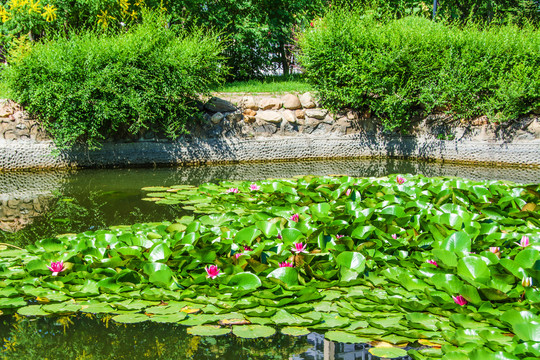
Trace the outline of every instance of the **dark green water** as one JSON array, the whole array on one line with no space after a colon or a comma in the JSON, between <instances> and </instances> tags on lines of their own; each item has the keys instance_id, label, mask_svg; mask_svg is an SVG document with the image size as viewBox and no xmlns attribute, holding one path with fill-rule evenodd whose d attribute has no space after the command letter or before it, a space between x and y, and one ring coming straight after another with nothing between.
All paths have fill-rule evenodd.
<instances>
[{"instance_id":1,"label":"dark green water","mask_svg":"<svg viewBox=\"0 0 540 360\"><path fill-rule=\"evenodd\" d=\"M220 179L253 180L311 174L315 175L344 174L355 176L382 176L398 173L422 174L426 176L457 176L474 179L493 179L527 183L540 181L540 168L513 168L469 166L387 159L372 160L343 160L230 165L178 168L104 170L90 170L66 172L0 173L0 243L7 243L22 247L44 237L51 237L61 233L87 231L115 225L154 221L173 220L182 214L181 210L141 200L145 194L140 188L147 186L168 186L178 184L197 184ZM364 345L348 345L324 341L322 336L314 333L306 337L295 338L279 335L267 339L243 340L230 336L214 338L200 338L187 335L184 327L145 323L134 325L118 325L105 320L80 316L73 318L49 318L34 320L0 316L0 359L51 359L55 358L74 359L308 359L373 359Z\"/></svg>"}]
</instances>

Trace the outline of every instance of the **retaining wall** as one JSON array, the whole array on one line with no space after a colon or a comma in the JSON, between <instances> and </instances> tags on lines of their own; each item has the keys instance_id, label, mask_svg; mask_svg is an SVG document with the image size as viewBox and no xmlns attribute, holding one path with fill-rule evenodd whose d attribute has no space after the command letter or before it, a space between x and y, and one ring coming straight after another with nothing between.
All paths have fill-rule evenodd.
<instances>
[{"instance_id":1,"label":"retaining wall","mask_svg":"<svg viewBox=\"0 0 540 360\"><path fill-rule=\"evenodd\" d=\"M0 101L0 170L43 168L148 166L261 161L371 157L387 157L410 158L457 162L540 166L540 117L533 116L501 124L489 124L486 118L480 118L468 123L461 123L444 114L431 116L414 121L408 135L385 132L370 114L347 111L335 114L319 107L316 99L310 93L275 96L268 95L252 96L228 94L210 99L204 106L204 122L191 126L190 133L173 140L167 139L151 129L128 139L105 142L101 150L93 151L80 147L60 152L44 131L24 111L19 105L7 100Z\"/></svg>"}]
</instances>

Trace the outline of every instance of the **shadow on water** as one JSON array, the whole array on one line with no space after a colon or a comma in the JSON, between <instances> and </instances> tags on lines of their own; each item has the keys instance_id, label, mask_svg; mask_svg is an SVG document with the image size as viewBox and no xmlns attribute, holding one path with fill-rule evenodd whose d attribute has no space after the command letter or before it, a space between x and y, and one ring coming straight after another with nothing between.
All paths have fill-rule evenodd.
<instances>
[{"instance_id":1,"label":"shadow on water","mask_svg":"<svg viewBox=\"0 0 540 360\"><path fill-rule=\"evenodd\" d=\"M380 358L371 355L367 350L371 347L366 344L344 344L325 340L322 334L314 333L300 337L286 336L279 333L269 338L251 339L242 339L232 335L216 337L200 337L187 334L186 327L169 324L142 323L136 324L117 324L105 317L97 318L93 315L81 315L76 317L44 318L33 320L9 317L0 318L0 358L4 359L23 360L39 358L44 359L129 359L186 359L203 360L212 359L235 360L261 359L276 360L286 359L297 360L375 360Z\"/></svg>"}]
</instances>

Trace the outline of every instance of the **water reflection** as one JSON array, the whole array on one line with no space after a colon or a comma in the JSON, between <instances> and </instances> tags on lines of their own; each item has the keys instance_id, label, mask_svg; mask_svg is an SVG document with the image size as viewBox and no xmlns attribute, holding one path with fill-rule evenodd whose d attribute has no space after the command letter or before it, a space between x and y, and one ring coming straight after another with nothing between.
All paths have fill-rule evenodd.
<instances>
[{"instance_id":1,"label":"water reflection","mask_svg":"<svg viewBox=\"0 0 540 360\"><path fill-rule=\"evenodd\" d=\"M287 177L310 174L316 175L343 174L355 176L383 176L394 173L422 174L426 176L459 176L472 179L496 179L527 183L536 182L540 179L540 168L512 168L506 167L461 165L391 159L349 159L326 161L300 161L276 163L265 163L146 169L113 169L18 173L0 173L0 241L22 246L32 243L41 238L54 236L60 233L79 232L115 225L167 220L171 221L183 213L171 206L161 206L141 200L145 195L141 188L147 186L168 186L176 184L199 184L219 179L252 180Z\"/></svg>"},{"instance_id":2,"label":"water reflection","mask_svg":"<svg viewBox=\"0 0 540 360\"><path fill-rule=\"evenodd\" d=\"M316 333L301 337L284 336L279 333L269 338L257 339L242 339L231 335L218 337L201 337L188 335L185 327L171 324L157 324L148 322L137 324L117 324L109 320L109 316L80 315L75 317L68 317L31 319L18 317L0 316L0 358L5 359L81 359L95 360L110 359L190 359L199 360L216 359L233 360L252 359L279 360L283 359L298 360L372 360L380 359L367 352L370 346L366 344L344 344L324 340L324 335Z\"/></svg>"}]
</instances>

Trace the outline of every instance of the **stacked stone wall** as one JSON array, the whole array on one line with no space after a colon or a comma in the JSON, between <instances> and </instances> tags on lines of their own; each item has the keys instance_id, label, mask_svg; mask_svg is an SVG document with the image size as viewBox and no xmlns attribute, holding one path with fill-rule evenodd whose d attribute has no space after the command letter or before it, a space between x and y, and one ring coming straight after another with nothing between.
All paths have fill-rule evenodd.
<instances>
[{"instance_id":1,"label":"stacked stone wall","mask_svg":"<svg viewBox=\"0 0 540 360\"><path fill-rule=\"evenodd\" d=\"M0 100L0 170L39 168L100 167L118 167L172 165L305 159L321 159L367 157L389 157L425 159L442 161L540 166L540 118L535 115L499 124L490 123L485 117L463 122L446 114L438 114L411 120L411 125L407 132L385 132L378 120L369 113L346 110L335 113L321 107L316 98L310 92L301 94L267 95L217 94L200 106L204 113L202 121L188 124L189 133L171 141L152 129L125 139L109 139L98 152L80 147L60 151L35 121L18 105L8 100Z\"/></svg>"}]
</instances>

